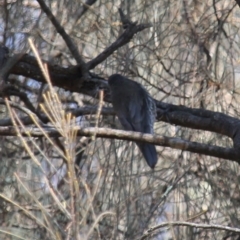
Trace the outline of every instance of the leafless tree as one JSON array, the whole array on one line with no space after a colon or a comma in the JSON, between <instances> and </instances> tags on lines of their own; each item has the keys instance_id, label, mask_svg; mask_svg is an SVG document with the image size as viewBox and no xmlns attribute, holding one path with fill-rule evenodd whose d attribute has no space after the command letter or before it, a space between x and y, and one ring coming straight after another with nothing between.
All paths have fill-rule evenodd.
<instances>
[{"instance_id":1,"label":"leafless tree","mask_svg":"<svg viewBox=\"0 0 240 240\"><path fill-rule=\"evenodd\" d=\"M1 106L0 131L1 176L0 195L0 239L202 239L240 239L239 216L240 189L238 185L240 177L239 165L240 161L239 78L240 2L231 0L193 1L156 0L118 1L87 0L83 1L61 0L14 1L0 0L0 102ZM155 99L157 111L154 135L122 131L111 105L107 79L113 73L119 73L144 85ZM148 167L135 144L135 140L155 143L159 159L154 171Z\"/></svg>"}]
</instances>

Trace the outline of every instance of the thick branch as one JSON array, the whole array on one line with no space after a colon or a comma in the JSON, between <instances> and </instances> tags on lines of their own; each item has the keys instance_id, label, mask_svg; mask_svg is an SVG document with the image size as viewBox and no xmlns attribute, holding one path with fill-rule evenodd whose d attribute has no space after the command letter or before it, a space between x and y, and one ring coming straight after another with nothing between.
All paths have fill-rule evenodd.
<instances>
[{"instance_id":1,"label":"thick branch","mask_svg":"<svg viewBox=\"0 0 240 240\"><path fill-rule=\"evenodd\" d=\"M150 134L145 134L134 132L118 130L109 129L105 128L85 128L81 129L78 129L78 136L93 136L103 138L117 139L133 141L142 141L152 143L161 146L170 147L174 149L178 149L182 150L206 155L221 158L235 161L240 163L240 151L235 150L235 149L219 147L207 144L203 144L180 139L161 136L154 136ZM25 129L20 129L22 135L25 136L39 137L43 137L43 134L41 130L37 128L27 128ZM5 136L17 136L17 133L14 127L0 127L0 135ZM54 137L59 137L60 135L58 131L54 128L50 127L45 127L44 130L49 136Z\"/></svg>"},{"instance_id":2,"label":"thick branch","mask_svg":"<svg viewBox=\"0 0 240 240\"><path fill-rule=\"evenodd\" d=\"M162 103L157 101L158 113L158 118L159 120L186 127L194 129L199 129L217 133L230 137L234 143L234 147L240 149L240 120L238 119L219 112L215 112L203 109L190 108L183 106L178 106L171 104Z\"/></svg>"},{"instance_id":3,"label":"thick branch","mask_svg":"<svg viewBox=\"0 0 240 240\"><path fill-rule=\"evenodd\" d=\"M240 0L235 0L239 7L240 7Z\"/></svg>"},{"instance_id":4,"label":"thick branch","mask_svg":"<svg viewBox=\"0 0 240 240\"><path fill-rule=\"evenodd\" d=\"M42 60L48 67L51 81L53 85L64 89L72 92L76 92L86 94L94 97L98 96L98 92L100 88L105 89L107 88L107 82L102 78L95 75L90 74L90 79L82 81L81 80L83 76L81 71L79 68L73 67L66 68L52 64L50 62ZM43 83L47 83L43 76L41 71L35 58L27 54L25 54L17 64L15 64L10 73L27 77L31 78L37 81Z\"/></svg>"},{"instance_id":5,"label":"thick branch","mask_svg":"<svg viewBox=\"0 0 240 240\"><path fill-rule=\"evenodd\" d=\"M21 59L24 54L17 54L12 57L13 58L7 58L9 59L5 62L4 66L1 66L0 64L0 70L1 68L0 75L0 79L2 79L6 80L8 75L9 75L10 72L14 65ZM4 49L5 48L0 48L0 50ZM1 57L3 57L2 55ZM1 59L0 61L1 63Z\"/></svg>"}]
</instances>

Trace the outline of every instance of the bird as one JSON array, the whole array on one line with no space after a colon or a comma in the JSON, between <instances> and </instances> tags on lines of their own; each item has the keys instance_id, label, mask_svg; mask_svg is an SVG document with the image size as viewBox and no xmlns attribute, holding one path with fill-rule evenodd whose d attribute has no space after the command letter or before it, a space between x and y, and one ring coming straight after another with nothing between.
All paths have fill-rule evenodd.
<instances>
[{"instance_id":1,"label":"bird","mask_svg":"<svg viewBox=\"0 0 240 240\"><path fill-rule=\"evenodd\" d=\"M112 105L115 112L123 128L128 131L133 131L151 134L153 134L153 128L155 120L156 112L156 107L155 103L153 99L147 91L141 84L119 74L112 74L108 79L108 85L110 89ZM136 141L136 143L143 155L146 161L150 168L154 169L155 166L158 160L156 148L154 144L147 143Z\"/></svg>"}]
</instances>

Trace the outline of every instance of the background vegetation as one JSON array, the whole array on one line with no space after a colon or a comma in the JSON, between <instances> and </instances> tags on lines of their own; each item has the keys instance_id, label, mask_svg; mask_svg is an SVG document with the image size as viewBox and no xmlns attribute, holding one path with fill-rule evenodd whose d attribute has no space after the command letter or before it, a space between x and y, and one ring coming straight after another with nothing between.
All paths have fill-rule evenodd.
<instances>
[{"instance_id":1,"label":"background vegetation","mask_svg":"<svg viewBox=\"0 0 240 240\"><path fill-rule=\"evenodd\" d=\"M195 239L240 239L240 200L239 175L240 151L239 90L240 22L239 1L227 0L198 1L150 0L118 0L114 1L102 0L59 0L41 0L31 1L0 0L0 137L0 239ZM155 99L159 111L154 129L157 137L145 136L144 141L155 142L160 159L154 171L149 168L135 144L129 140L139 138L139 135L112 130L120 127L112 109L106 80L112 73L119 73L143 84Z\"/></svg>"}]
</instances>

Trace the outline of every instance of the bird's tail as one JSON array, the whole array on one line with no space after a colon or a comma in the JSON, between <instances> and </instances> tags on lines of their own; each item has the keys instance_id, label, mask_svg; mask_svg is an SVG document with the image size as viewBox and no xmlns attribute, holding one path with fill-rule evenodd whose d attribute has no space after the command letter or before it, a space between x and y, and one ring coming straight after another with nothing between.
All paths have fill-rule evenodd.
<instances>
[{"instance_id":1,"label":"bird's tail","mask_svg":"<svg viewBox=\"0 0 240 240\"><path fill-rule=\"evenodd\" d=\"M157 154L155 145L148 143L144 143L138 142L137 144L141 151L143 155L146 160L148 165L153 169L155 166L157 162L158 158L157 159Z\"/></svg>"}]
</instances>

